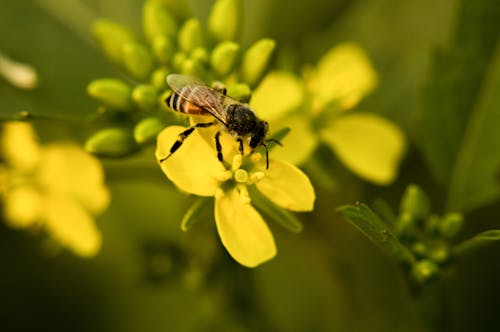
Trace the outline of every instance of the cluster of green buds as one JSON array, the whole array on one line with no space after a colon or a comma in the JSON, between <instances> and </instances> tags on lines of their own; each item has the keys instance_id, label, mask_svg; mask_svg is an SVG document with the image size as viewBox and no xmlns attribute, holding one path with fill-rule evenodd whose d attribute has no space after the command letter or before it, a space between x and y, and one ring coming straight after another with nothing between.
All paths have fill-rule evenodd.
<instances>
[{"instance_id":1,"label":"cluster of green buds","mask_svg":"<svg viewBox=\"0 0 500 332\"><path fill-rule=\"evenodd\" d=\"M418 286L423 285L441 276L443 269L464 255L473 252L494 242L500 240L500 230L487 230L457 244L456 239L463 227L464 219L462 214L455 212L449 212L442 215L438 215L431 212L430 199L421 188L413 184L408 186L401 199L399 212L397 216L383 200L376 201L371 208L364 204L359 203L354 206L349 205L339 208L339 212L350 222L386 253L400 263L414 285Z\"/></svg>"},{"instance_id":2,"label":"cluster of green buds","mask_svg":"<svg viewBox=\"0 0 500 332\"><path fill-rule=\"evenodd\" d=\"M166 81L167 75L173 73L190 75L209 83L224 83L229 96L246 103L250 98L252 89L259 83L268 68L275 46L275 41L265 38L257 41L246 50L242 50L239 44L235 41L240 29L241 5L240 0L217 0L211 8L206 28L197 18L191 17L186 1L162 0L145 0L142 13L143 37L126 27L112 21L101 19L93 23L93 35L106 55L111 60L127 75L127 80L116 78L103 78L92 81L87 88L88 94L100 103L98 114L104 128L93 134L86 142L86 149L93 154L110 157L120 157L136 152L142 147L153 143L157 135L166 125L179 123L179 119L170 112L165 112L166 108L165 100L171 92Z\"/></svg>"},{"instance_id":3,"label":"cluster of green buds","mask_svg":"<svg viewBox=\"0 0 500 332\"><path fill-rule=\"evenodd\" d=\"M461 213L450 212L440 216L431 212L431 205L428 196L416 185L410 185L407 188L401 200L399 214L395 221L394 230L401 242L411 250L416 259L411 271L413 277L418 283L423 283L436 277L441 268L451 260L451 241L458 235L462 228L463 224L463 217Z\"/></svg>"}]
</instances>

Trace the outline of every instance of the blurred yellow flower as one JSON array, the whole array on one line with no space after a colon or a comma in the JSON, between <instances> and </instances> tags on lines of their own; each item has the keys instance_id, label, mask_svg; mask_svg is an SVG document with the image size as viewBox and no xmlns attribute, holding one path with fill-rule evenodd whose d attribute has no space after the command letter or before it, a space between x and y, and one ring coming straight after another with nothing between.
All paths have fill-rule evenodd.
<instances>
[{"instance_id":1,"label":"blurred yellow flower","mask_svg":"<svg viewBox=\"0 0 500 332\"><path fill-rule=\"evenodd\" d=\"M4 164L0 166L0 193L4 207L3 211L6 222L12 227L22 229L30 227L39 227L45 229L56 241L72 250L77 254L86 257L94 256L99 250L101 245L101 235L94 222L94 216L104 211L109 204L110 196L104 184L103 170L98 160L85 152L78 145L71 143L54 143L41 147L36 140L36 136L30 124L22 122L8 122L3 125L0 140L0 151Z\"/></svg>"},{"instance_id":2,"label":"blurred yellow flower","mask_svg":"<svg viewBox=\"0 0 500 332\"><path fill-rule=\"evenodd\" d=\"M315 198L314 190L307 176L294 166L286 162L271 160L267 171L266 162L260 153L255 153L243 159L235 147L234 140L228 135L221 135L225 164L218 161L213 142L206 140L197 129L169 159L161 163L162 170L175 185L185 192L201 196L213 196L215 200L215 219L218 232L223 244L231 256L243 266L254 267L276 256L276 246L272 235L267 225L251 203L248 187L253 185L265 196L280 207L295 211L312 211ZM158 136L157 143L156 157L158 161L168 155L170 148L185 127L172 126L163 130Z\"/></svg>"},{"instance_id":3,"label":"blurred yellow flower","mask_svg":"<svg viewBox=\"0 0 500 332\"><path fill-rule=\"evenodd\" d=\"M403 133L395 124L374 114L358 112L351 114L345 111L352 109L377 86L377 76L368 57L361 48L352 43L343 43L327 52L319 61L316 67L306 71L303 80L290 73L275 71L268 74L253 94L251 105L263 118L269 119L271 130L286 126L291 128L293 134L287 136L282 142L284 146L292 146L294 149L276 149L272 155L295 164L300 165L309 159L320 141L329 146L349 169L360 177L377 184L386 185L395 180L400 162L406 149L406 143Z\"/></svg>"}]
</instances>

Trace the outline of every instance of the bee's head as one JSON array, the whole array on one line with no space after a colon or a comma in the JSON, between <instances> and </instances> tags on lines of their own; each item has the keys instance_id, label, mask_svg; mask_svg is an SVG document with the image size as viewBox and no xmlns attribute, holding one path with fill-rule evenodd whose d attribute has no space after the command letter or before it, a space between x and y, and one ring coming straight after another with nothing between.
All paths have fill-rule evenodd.
<instances>
[{"instance_id":1,"label":"bee's head","mask_svg":"<svg viewBox=\"0 0 500 332\"><path fill-rule=\"evenodd\" d=\"M255 148L263 143L267 134L269 127L268 122L266 121L261 121L259 120L256 125L255 129L251 135L249 145L251 149L255 149Z\"/></svg>"}]
</instances>

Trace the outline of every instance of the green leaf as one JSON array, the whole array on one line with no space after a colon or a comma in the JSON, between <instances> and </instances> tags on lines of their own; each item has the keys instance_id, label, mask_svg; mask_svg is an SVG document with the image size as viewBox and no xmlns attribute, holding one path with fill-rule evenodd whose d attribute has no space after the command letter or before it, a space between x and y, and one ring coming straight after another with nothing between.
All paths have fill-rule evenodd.
<instances>
[{"instance_id":1,"label":"green leaf","mask_svg":"<svg viewBox=\"0 0 500 332\"><path fill-rule=\"evenodd\" d=\"M461 165L481 155L484 161L478 161L476 165L488 164L487 171L493 164L484 157L497 152L499 148L488 150L494 146L488 145L476 150L479 142L475 136L485 128L477 129L479 120L473 119L479 116L472 113L479 104L483 94L481 90L487 81L491 63L494 58L500 35L498 24L500 17L500 7L497 0L473 1L462 0L460 4L456 28L449 46L436 50L431 60L430 71L424 86L420 122L417 127L417 142L434 176L446 188L451 181L449 210L461 210L478 206L495 196L489 184L483 189L480 184L472 194L464 190L465 184L474 183L474 179L461 180L461 176L467 179L474 169ZM500 121L498 115L488 119L492 128L498 128ZM499 141L500 137L484 133L485 139ZM471 197L468 201L462 199L465 193ZM482 171L477 173L481 177L486 173ZM490 176L485 176L488 182L492 180ZM484 183L484 179L479 179Z\"/></svg>"},{"instance_id":2,"label":"green leaf","mask_svg":"<svg viewBox=\"0 0 500 332\"><path fill-rule=\"evenodd\" d=\"M466 254L471 253L488 246L492 244L497 241L500 241L500 230L489 230L484 232L480 233L475 236L456 245L452 250L452 256L456 257L460 257Z\"/></svg>"},{"instance_id":3,"label":"green leaf","mask_svg":"<svg viewBox=\"0 0 500 332\"><path fill-rule=\"evenodd\" d=\"M301 232L303 228L301 221L296 218L295 215L280 207L276 205L269 200L258 191L259 190L252 189L251 193L252 201L256 208L269 217L290 231L297 233Z\"/></svg>"},{"instance_id":4,"label":"green leaf","mask_svg":"<svg viewBox=\"0 0 500 332\"><path fill-rule=\"evenodd\" d=\"M500 125L500 76L500 51L497 51L494 61L491 65L488 75L485 80L480 99L473 109L455 165L450 184L448 202L448 211L463 211L470 210L479 206L490 203L500 197L500 184L498 175L500 171L500 133L498 129Z\"/></svg>"},{"instance_id":5,"label":"green leaf","mask_svg":"<svg viewBox=\"0 0 500 332\"><path fill-rule=\"evenodd\" d=\"M187 211L183 217L181 224L181 230L185 232L189 230L196 222L200 221L202 213L212 200L212 198L206 197L200 197L195 201Z\"/></svg>"},{"instance_id":6,"label":"green leaf","mask_svg":"<svg viewBox=\"0 0 500 332\"><path fill-rule=\"evenodd\" d=\"M384 252L397 260L397 261L410 264L414 262L415 258L411 252L402 244L391 230L389 226L384 223L369 207L364 204L360 204L356 206L349 205L340 207L338 210L347 220L357 228Z\"/></svg>"}]
</instances>

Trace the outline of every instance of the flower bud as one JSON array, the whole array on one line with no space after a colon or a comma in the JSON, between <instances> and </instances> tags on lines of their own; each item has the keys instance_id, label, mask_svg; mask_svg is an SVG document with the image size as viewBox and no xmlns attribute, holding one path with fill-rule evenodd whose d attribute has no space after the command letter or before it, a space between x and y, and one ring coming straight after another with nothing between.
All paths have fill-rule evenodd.
<instances>
[{"instance_id":1,"label":"flower bud","mask_svg":"<svg viewBox=\"0 0 500 332\"><path fill-rule=\"evenodd\" d=\"M143 10L143 27L144 33L148 41L152 43L158 36L171 37L175 37L177 30L177 25L174 18L165 6L153 0L149 0L144 3Z\"/></svg>"},{"instance_id":2,"label":"flower bud","mask_svg":"<svg viewBox=\"0 0 500 332\"><path fill-rule=\"evenodd\" d=\"M157 101L158 97L157 90L154 86L146 84L142 84L135 87L132 92L132 99L136 105L140 108L144 110L151 110L157 106Z\"/></svg>"},{"instance_id":3,"label":"flower bud","mask_svg":"<svg viewBox=\"0 0 500 332\"><path fill-rule=\"evenodd\" d=\"M204 47L199 47L195 49L190 53L189 58L198 63L204 66L208 64L208 53Z\"/></svg>"},{"instance_id":4,"label":"flower bud","mask_svg":"<svg viewBox=\"0 0 500 332\"><path fill-rule=\"evenodd\" d=\"M234 40L239 30L239 23L241 19L241 2L238 0L217 0L211 10L208 20L208 28L212 35L219 41Z\"/></svg>"},{"instance_id":5,"label":"flower bud","mask_svg":"<svg viewBox=\"0 0 500 332\"><path fill-rule=\"evenodd\" d=\"M153 72L151 76L151 80L150 81L153 86L159 90L164 90L167 86L166 78L167 76L170 72L167 67L160 67Z\"/></svg>"},{"instance_id":6,"label":"flower bud","mask_svg":"<svg viewBox=\"0 0 500 332\"><path fill-rule=\"evenodd\" d=\"M247 50L243 56L242 67L242 80L252 87L258 84L259 81L263 76L271 60L272 55L275 47L275 40L265 38L260 40L255 43Z\"/></svg>"},{"instance_id":7,"label":"flower bud","mask_svg":"<svg viewBox=\"0 0 500 332\"><path fill-rule=\"evenodd\" d=\"M416 221L410 213L401 213L395 224L395 230L398 235L402 237L414 237L416 232Z\"/></svg>"},{"instance_id":8,"label":"flower bud","mask_svg":"<svg viewBox=\"0 0 500 332\"><path fill-rule=\"evenodd\" d=\"M181 70L182 74L190 76L198 77L202 77L206 75L206 70L202 64L194 60L190 59L187 59L183 62Z\"/></svg>"},{"instance_id":9,"label":"flower bud","mask_svg":"<svg viewBox=\"0 0 500 332\"><path fill-rule=\"evenodd\" d=\"M227 95L241 102L247 103L250 99L251 95L251 90L250 88L247 84L241 83L237 84L233 84L227 87Z\"/></svg>"},{"instance_id":10,"label":"flower bud","mask_svg":"<svg viewBox=\"0 0 500 332\"><path fill-rule=\"evenodd\" d=\"M125 156L137 150L138 146L135 142L131 130L123 128L107 128L109 129L104 129L92 135L85 143L85 148L88 152L98 156L111 157L120 157Z\"/></svg>"},{"instance_id":11,"label":"flower bud","mask_svg":"<svg viewBox=\"0 0 500 332\"><path fill-rule=\"evenodd\" d=\"M170 62L173 56L174 52L174 46L172 41L170 38L163 36L157 36L153 41L152 47L154 55L160 62L165 64Z\"/></svg>"},{"instance_id":12,"label":"flower bud","mask_svg":"<svg viewBox=\"0 0 500 332\"><path fill-rule=\"evenodd\" d=\"M124 110L128 110L132 107L131 98L131 87L126 83L119 79L106 78L102 79L98 79L91 82L87 87L87 93L93 98L112 109Z\"/></svg>"},{"instance_id":13,"label":"flower bud","mask_svg":"<svg viewBox=\"0 0 500 332\"><path fill-rule=\"evenodd\" d=\"M452 238L457 235L460 231L463 225L463 216L458 213L449 213L442 217L439 227L439 231L442 236L446 238Z\"/></svg>"},{"instance_id":14,"label":"flower bud","mask_svg":"<svg viewBox=\"0 0 500 332\"><path fill-rule=\"evenodd\" d=\"M212 67L218 75L223 76L229 74L234 67L236 63L237 57L239 50L239 45L236 43L227 41L219 44L215 47L211 54L210 59L210 63Z\"/></svg>"},{"instance_id":15,"label":"flower bud","mask_svg":"<svg viewBox=\"0 0 500 332\"><path fill-rule=\"evenodd\" d=\"M184 61L187 59L187 55L183 52L176 52L173 56L172 63L173 67L176 71L180 71L182 69Z\"/></svg>"},{"instance_id":16,"label":"flower bud","mask_svg":"<svg viewBox=\"0 0 500 332\"><path fill-rule=\"evenodd\" d=\"M203 46L203 32L200 21L196 19L192 18L187 20L179 32L178 37L178 43L181 50L185 52L189 52L199 47Z\"/></svg>"},{"instance_id":17,"label":"flower bud","mask_svg":"<svg viewBox=\"0 0 500 332\"><path fill-rule=\"evenodd\" d=\"M153 65L153 61L152 56L149 50L144 46L138 43L126 43L123 47L123 62L125 67L130 74L136 78L142 80L149 74L152 69Z\"/></svg>"},{"instance_id":18,"label":"flower bud","mask_svg":"<svg viewBox=\"0 0 500 332\"><path fill-rule=\"evenodd\" d=\"M138 144L142 144L156 141L155 140L157 135L164 129L165 125L159 118L155 117L149 117L142 120L135 126L134 131L134 136L135 140Z\"/></svg>"},{"instance_id":19,"label":"flower bud","mask_svg":"<svg viewBox=\"0 0 500 332\"><path fill-rule=\"evenodd\" d=\"M401 200L400 207L401 213L406 213L410 214L413 218L418 219L424 219L430 211L430 203L427 195L423 192L421 188L413 184L408 186Z\"/></svg>"},{"instance_id":20,"label":"flower bud","mask_svg":"<svg viewBox=\"0 0 500 332\"><path fill-rule=\"evenodd\" d=\"M187 0L158 0L154 1L162 5L173 14L177 17L181 19L183 19L187 18L190 14L189 4L188 4Z\"/></svg>"},{"instance_id":21,"label":"flower bud","mask_svg":"<svg viewBox=\"0 0 500 332\"><path fill-rule=\"evenodd\" d=\"M437 275L439 271L439 267L433 262L429 260L424 259L414 264L412 270L412 274L414 278L417 282L422 283L422 284L428 281Z\"/></svg>"},{"instance_id":22,"label":"flower bud","mask_svg":"<svg viewBox=\"0 0 500 332\"><path fill-rule=\"evenodd\" d=\"M125 43L134 42L136 39L134 33L127 28L114 22L102 19L99 19L93 23L92 28L94 37L100 45L107 57L117 63L122 63L123 50L123 46Z\"/></svg>"}]
</instances>

